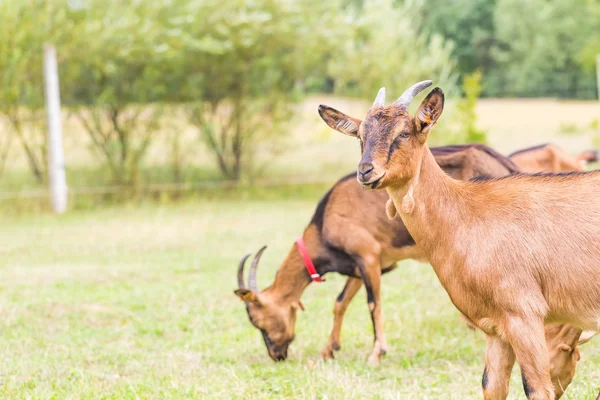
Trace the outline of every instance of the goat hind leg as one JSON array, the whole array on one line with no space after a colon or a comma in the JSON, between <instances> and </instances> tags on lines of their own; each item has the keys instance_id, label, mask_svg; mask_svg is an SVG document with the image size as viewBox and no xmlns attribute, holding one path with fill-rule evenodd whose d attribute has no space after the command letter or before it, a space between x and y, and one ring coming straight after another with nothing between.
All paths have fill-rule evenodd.
<instances>
[{"instance_id":1,"label":"goat hind leg","mask_svg":"<svg viewBox=\"0 0 600 400\"><path fill-rule=\"evenodd\" d=\"M482 379L482 386L485 400L502 400L506 399L508 395L510 378L515 361L515 355L510 344L495 336L486 335L486 342L487 346L485 367Z\"/></svg>"},{"instance_id":2,"label":"goat hind leg","mask_svg":"<svg viewBox=\"0 0 600 400\"><path fill-rule=\"evenodd\" d=\"M334 351L340 350L340 337L342 324L345 313L348 306L362 285L362 280L357 278L349 277L342 291L337 298L334 308L334 321L332 330L327 344L320 353L323 359L334 359Z\"/></svg>"},{"instance_id":3,"label":"goat hind leg","mask_svg":"<svg viewBox=\"0 0 600 400\"><path fill-rule=\"evenodd\" d=\"M554 400L555 396L554 387L551 380L549 368L549 358L546 344L544 327L542 319L532 318L513 317L508 320L506 335L508 341L511 345L521 369L524 390L526 395L529 400Z\"/></svg>"},{"instance_id":4,"label":"goat hind leg","mask_svg":"<svg viewBox=\"0 0 600 400\"><path fill-rule=\"evenodd\" d=\"M368 358L368 364L373 365L379 365L381 356L385 355L387 351L387 346L383 326L382 308L380 292L381 270L380 266L374 259L369 262L369 258L365 258L365 262L364 267L360 268L367 293L367 299L373 325L374 333L374 345L371 353Z\"/></svg>"}]
</instances>

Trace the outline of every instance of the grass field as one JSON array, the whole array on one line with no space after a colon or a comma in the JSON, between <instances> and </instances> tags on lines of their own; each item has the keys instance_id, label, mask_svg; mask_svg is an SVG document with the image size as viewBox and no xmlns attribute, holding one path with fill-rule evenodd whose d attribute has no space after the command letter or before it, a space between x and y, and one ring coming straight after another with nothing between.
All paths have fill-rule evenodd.
<instances>
[{"instance_id":1,"label":"grass field","mask_svg":"<svg viewBox=\"0 0 600 400\"><path fill-rule=\"evenodd\" d=\"M250 326L242 303L231 292L236 288L235 269L240 256L265 244L269 246L259 270L259 286L266 287L279 264L311 216L317 197L317 193L299 199L273 196L270 200L191 200L171 206L148 205L107 209L91 212L73 212L61 218L48 215L3 217L0 222L0 399L140 399L201 398L230 399L303 398L312 399L481 399L480 385L485 345L482 336L467 329L428 265L405 261L396 271L385 276L383 290L385 325L390 351L379 368L366 367L365 361L373 339L364 293L360 293L349 309L342 334L342 348L334 362L319 361L319 353L331 328L333 300L343 285L343 278L329 275L326 283L310 285L303 297L307 310L298 317L296 341L291 345L289 361L276 364L269 359L258 331ZM594 399L600 389L600 340L593 340L582 349L583 359L566 399ZM511 398L525 399L516 367L511 386Z\"/></svg>"}]
</instances>

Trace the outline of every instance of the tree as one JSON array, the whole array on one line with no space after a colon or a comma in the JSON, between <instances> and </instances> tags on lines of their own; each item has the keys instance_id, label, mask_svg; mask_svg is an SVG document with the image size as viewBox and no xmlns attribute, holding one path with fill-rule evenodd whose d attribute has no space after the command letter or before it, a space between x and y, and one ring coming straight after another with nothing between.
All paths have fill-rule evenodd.
<instances>
[{"instance_id":1,"label":"tree","mask_svg":"<svg viewBox=\"0 0 600 400\"><path fill-rule=\"evenodd\" d=\"M588 39L581 50L577 58L579 63L584 70L589 73L594 73L596 66L596 58L600 53L600 31L597 29L592 29L589 33ZM596 21L600 21L600 3L596 2L590 2L588 10L587 9L590 20Z\"/></svg>"},{"instance_id":2,"label":"tree","mask_svg":"<svg viewBox=\"0 0 600 400\"><path fill-rule=\"evenodd\" d=\"M39 183L45 182L47 173L45 131L39 126L43 119L42 43L47 34L45 29L51 10L47 3L40 0L28 0L21 2L0 2L0 18L2 22L0 30L0 97L0 114L4 116L4 125L1 133L5 136L0 154L0 161L3 166L14 137L24 153L32 172Z\"/></svg>"},{"instance_id":3,"label":"tree","mask_svg":"<svg viewBox=\"0 0 600 400\"><path fill-rule=\"evenodd\" d=\"M92 141L93 147L104 160L110 171L114 182L122 184L135 184L138 179L140 165L158 128L163 109L158 102L163 101L166 91L163 81L164 72L161 68L159 48L163 42L164 27L161 23L161 13L166 9L162 3L146 2L134 2L125 6L119 1L109 1L89 0L71 11L69 17L79 33L68 42L69 50L63 63L63 97L72 114L78 119Z\"/></svg>"},{"instance_id":4,"label":"tree","mask_svg":"<svg viewBox=\"0 0 600 400\"><path fill-rule=\"evenodd\" d=\"M202 0L198 1L181 1L175 8L179 14L171 19L171 26L166 30L169 36L170 62L178 67L183 75L183 85L175 95L177 100L188 102L186 109L191 123L198 128L202 140L214 156L221 172L227 179L238 180L252 165L252 157L260 145L276 139L292 116L290 105L297 99L306 78L326 69L325 57L333 47L331 43L338 40L335 21L339 15L337 3L312 0L302 2L225 0L218 2Z\"/></svg>"},{"instance_id":5,"label":"tree","mask_svg":"<svg viewBox=\"0 0 600 400\"><path fill-rule=\"evenodd\" d=\"M497 90L506 90L506 86L516 88L515 94L525 94L533 97L559 94L575 98L581 81L589 81L592 76L579 68L578 58L592 33L597 29L597 21L590 11L591 0L535 0L524 2L517 0L498 0L495 15L496 37L503 46L496 46L493 50L493 56L497 64L492 73L494 77L488 76L488 86L492 85Z\"/></svg>"},{"instance_id":6,"label":"tree","mask_svg":"<svg viewBox=\"0 0 600 400\"><path fill-rule=\"evenodd\" d=\"M339 45L330 61L328 71L335 81L335 91L340 94L359 95L363 97L374 97L380 87L385 86L389 93L401 94L411 84L424 79L434 79L436 85L442 86L450 96L456 95L454 90L456 81L455 62L452 56L452 46L437 35L432 35L430 39L424 34L419 33L421 7L419 3L409 2L396 7L392 0L365 1L363 8L356 12L349 7L347 20L348 37Z\"/></svg>"},{"instance_id":7,"label":"tree","mask_svg":"<svg viewBox=\"0 0 600 400\"><path fill-rule=\"evenodd\" d=\"M496 0L456 0L452 1L442 0L424 0L421 10L422 29L429 35L439 35L454 43L452 54L457 60L457 68L462 78L478 69L486 71L492 67L494 62L491 52L492 45L496 43L495 34L494 13L496 5Z\"/></svg>"}]
</instances>

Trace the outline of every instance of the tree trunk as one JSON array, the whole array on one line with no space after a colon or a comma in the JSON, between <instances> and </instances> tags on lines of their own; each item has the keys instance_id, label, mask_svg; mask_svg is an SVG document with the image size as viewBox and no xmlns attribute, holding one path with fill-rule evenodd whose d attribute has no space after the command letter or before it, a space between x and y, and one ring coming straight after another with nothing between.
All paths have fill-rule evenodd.
<instances>
[{"instance_id":1,"label":"tree trunk","mask_svg":"<svg viewBox=\"0 0 600 400\"><path fill-rule=\"evenodd\" d=\"M19 111L15 111L14 115L10 116L10 120L13 126L14 131L16 134L26 155L28 162L33 173L36 179L37 183L42 184L45 182L45 178L43 170L36 156L34 151L27 141L23 133L22 129L21 122L18 115L15 114Z\"/></svg>"},{"instance_id":2,"label":"tree trunk","mask_svg":"<svg viewBox=\"0 0 600 400\"><path fill-rule=\"evenodd\" d=\"M241 177L242 164L243 146L243 138L242 115L242 107L238 105L237 110L234 109L235 115L234 133L234 137L232 142L233 164L232 171L233 169L232 179L238 182Z\"/></svg>"}]
</instances>

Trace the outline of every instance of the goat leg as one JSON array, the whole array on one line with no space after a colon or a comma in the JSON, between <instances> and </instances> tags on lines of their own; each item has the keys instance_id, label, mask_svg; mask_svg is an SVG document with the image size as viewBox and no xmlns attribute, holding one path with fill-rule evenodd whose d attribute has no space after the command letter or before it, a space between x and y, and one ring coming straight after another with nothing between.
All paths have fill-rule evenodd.
<instances>
[{"instance_id":1,"label":"goat leg","mask_svg":"<svg viewBox=\"0 0 600 400\"><path fill-rule=\"evenodd\" d=\"M361 272L367 293L367 300L372 320L374 332L374 343L372 351L368 358L368 364L374 366L379 365L381 356L385 355L387 351L387 346L383 326L383 322L381 298L380 293L381 269L377 261L372 257L364 258L365 262L364 266L358 268Z\"/></svg>"},{"instance_id":2,"label":"goat leg","mask_svg":"<svg viewBox=\"0 0 600 400\"><path fill-rule=\"evenodd\" d=\"M506 336L508 341L511 345L521 369L524 390L526 395L529 400L555 400L555 394L549 371L549 358L546 344L544 327L542 319L515 317L511 317L505 325L506 329Z\"/></svg>"},{"instance_id":3,"label":"goat leg","mask_svg":"<svg viewBox=\"0 0 600 400\"><path fill-rule=\"evenodd\" d=\"M511 373L515 362L515 355L510 344L502 340L496 336L486 335L486 341L487 347L485 368L483 373L482 382L483 393L485 400L503 400L507 398L509 391L509 385Z\"/></svg>"},{"instance_id":4,"label":"goat leg","mask_svg":"<svg viewBox=\"0 0 600 400\"><path fill-rule=\"evenodd\" d=\"M348 306L362 285L362 280L357 278L349 277L342 291L337 298L334 308L334 321L332 330L327 344L320 353L323 359L334 359L334 351L340 350L340 337L342 324L345 313Z\"/></svg>"}]
</instances>

